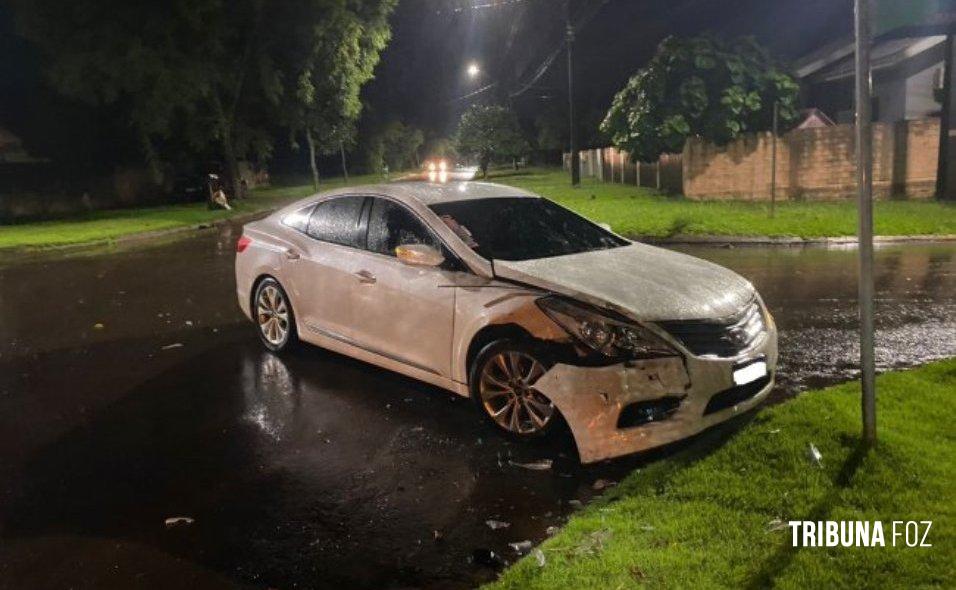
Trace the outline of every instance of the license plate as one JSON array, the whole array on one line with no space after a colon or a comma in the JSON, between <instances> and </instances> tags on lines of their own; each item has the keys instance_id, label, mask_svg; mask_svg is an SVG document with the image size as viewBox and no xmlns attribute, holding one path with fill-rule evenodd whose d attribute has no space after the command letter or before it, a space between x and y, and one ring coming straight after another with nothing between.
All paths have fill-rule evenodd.
<instances>
[{"instance_id":1,"label":"license plate","mask_svg":"<svg viewBox=\"0 0 956 590\"><path fill-rule=\"evenodd\" d=\"M757 361L738 369L734 370L733 377L735 385L739 386L751 383L766 376L767 374L767 366L766 361Z\"/></svg>"}]
</instances>

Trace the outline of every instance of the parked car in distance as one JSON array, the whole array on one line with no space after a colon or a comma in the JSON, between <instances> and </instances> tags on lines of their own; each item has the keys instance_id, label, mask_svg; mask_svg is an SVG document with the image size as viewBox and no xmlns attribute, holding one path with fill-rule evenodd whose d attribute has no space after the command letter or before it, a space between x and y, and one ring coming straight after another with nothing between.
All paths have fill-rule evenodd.
<instances>
[{"instance_id":1,"label":"parked car in distance","mask_svg":"<svg viewBox=\"0 0 956 590\"><path fill-rule=\"evenodd\" d=\"M312 196L246 226L236 248L237 299L244 313L256 323L263 345L278 353L299 340L342 353L472 398L482 415L504 433L519 439L546 435L560 419L566 421L584 463L649 449L692 435L759 404L772 389L777 359L777 337L773 318L752 285L734 272L699 258L627 240L545 198L510 187L478 182L445 183L412 182L348 188Z\"/></svg>"}]
</instances>

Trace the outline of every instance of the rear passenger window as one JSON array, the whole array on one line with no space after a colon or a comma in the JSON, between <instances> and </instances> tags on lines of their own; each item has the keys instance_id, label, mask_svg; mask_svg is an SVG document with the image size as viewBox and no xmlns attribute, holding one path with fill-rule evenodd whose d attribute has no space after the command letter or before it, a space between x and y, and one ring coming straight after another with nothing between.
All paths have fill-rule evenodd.
<instances>
[{"instance_id":1,"label":"rear passenger window","mask_svg":"<svg viewBox=\"0 0 956 590\"><path fill-rule=\"evenodd\" d=\"M363 247L362 237L359 231L360 215L364 201L364 197L341 197L322 202L317 205L309 221L307 232L310 237L320 240L346 246L357 247Z\"/></svg>"},{"instance_id":2,"label":"rear passenger window","mask_svg":"<svg viewBox=\"0 0 956 590\"><path fill-rule=\"evenodd\" d=\"M282 223L287 226L302 232L307 232L310 218L313 211L313 205L308 206L287 215L282 219Z\"/></svg>"},{"instance_id":3,"label":"rear passenger window","mask_svg":"<svg viewBox=\"0 0 956 590\"><path fill-rule=\"evenodd\" d=\"M395 256L395 250L398 246L413 244L425 244L441 249L441 243L434 235L416 216L403 206L389 200L380 198L374 198L369 218L368 227L367 247L370 251L388 255Z\"/></svg>"}]
</instances>

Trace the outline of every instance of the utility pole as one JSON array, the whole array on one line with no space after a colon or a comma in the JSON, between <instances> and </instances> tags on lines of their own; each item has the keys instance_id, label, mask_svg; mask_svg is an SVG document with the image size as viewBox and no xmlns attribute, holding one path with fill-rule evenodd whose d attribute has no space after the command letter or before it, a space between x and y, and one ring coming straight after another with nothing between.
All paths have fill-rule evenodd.
<instances>
[{"instance_id":1,"label":"utility pole","mask_svg":"<svg viewBox=\"0 0 956 590\"><path fill-rule=\"evenodd\" d=\"M571 184L576 187L580 185L580 156L577 145L576 134L575 105L573 79L573 45L575 37L571 16L571 0L565 0L566 14L566 34L567 54L569 117L569 134L571 169Z\"/></svg>"},{"instance_id":2,"label":"utility pole","mask_svg":"<svg viewBox=\"0 0 956 590\"><path fill-rule=\"evenodd\" d=\"M954 85L953 68L956 63L956 43L954 43L954 36L950 31L944 45L945 51L943 91L940 128L939 152L937 170L936 198L942 200L956 200L956 139L953 128L956 124L954 117L956 113L956 94Z\"/></svg>"},{"instance_id":3,"label":"utility pole","mask_svg":"<svg viewBox=\"0 0 956 590\"><path fill-rule=\"evenodd\" d=\"M771 163L772 167L771 172L771 201L770 216L772 219L775 215L776 187L777 165L777 142L778 132L779 110L779 104L776 100L773 105L772 134L772 152Z\"/></svg>"},{"instance_id":4,"label":"utility pole","mask_svg":"<svg viewBox=\"0 0 956 590\"><path fill-rule=\"evenodd\" d=\"M860 336L860 359L861 369L863 440L866 447L872 447L876 442L876 408L874 342L874 312L873 305L874 291L873 270L872 129L871 114L872 86L870 61L871 41L871 0L855 0L855 21L856 43L855 60L856 96L856 132L859 232L859 284Z\"/></svg>"}]
</instances>

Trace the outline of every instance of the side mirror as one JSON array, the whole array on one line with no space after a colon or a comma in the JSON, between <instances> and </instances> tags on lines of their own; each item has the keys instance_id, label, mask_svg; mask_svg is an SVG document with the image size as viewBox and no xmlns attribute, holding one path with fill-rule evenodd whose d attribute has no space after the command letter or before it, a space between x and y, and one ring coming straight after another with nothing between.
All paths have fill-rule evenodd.
<instances>
[{"instance_id":1,"label":"side mirror","mask_svg":"<svg viewBox=\"0 0 956 590\"><path fill-rule=\"evenodd\" d=\"M443 263L445 259L439 250L431 246L423 244L408 244L396 247L395 252L398 260L406 264L413 266L437 267Z\"/></svg>"}]
</instances>

